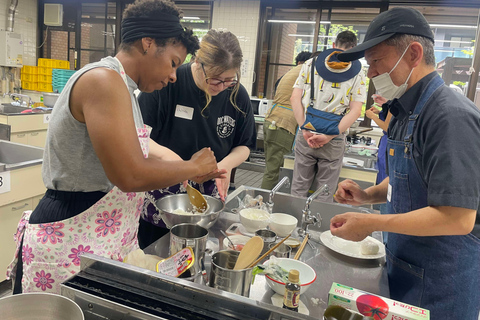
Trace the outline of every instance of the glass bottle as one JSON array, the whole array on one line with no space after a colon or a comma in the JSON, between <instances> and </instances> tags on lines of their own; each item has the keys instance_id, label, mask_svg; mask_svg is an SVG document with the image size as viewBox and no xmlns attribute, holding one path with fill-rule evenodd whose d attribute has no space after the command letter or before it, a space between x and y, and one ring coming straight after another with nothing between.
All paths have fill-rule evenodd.
<instances>
[{"instance_id":1,"label":"glass bottle","mask_svg":"<svg viewBox=\"0 0 480 320\"><path fill-rule=\"evenodd\" d=\"M294 311L298 311L299 302L300 296L300 290L301 288L299 282L299 271L294 269L290 269L288 277L288 281L285 286L285 291L283 301L283 308Z\"/></svg>"}]
</instances>

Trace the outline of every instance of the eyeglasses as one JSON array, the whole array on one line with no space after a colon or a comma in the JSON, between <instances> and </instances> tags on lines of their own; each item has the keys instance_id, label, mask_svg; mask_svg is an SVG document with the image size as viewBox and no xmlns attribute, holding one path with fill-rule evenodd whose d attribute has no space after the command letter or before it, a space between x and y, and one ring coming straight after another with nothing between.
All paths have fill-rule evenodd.
<instances>
[{"instance_id":1,"label":"eyeglasses","mask_svg":"<svg viewBox=\"0 0 480 320\"><path fill-rule=\"evenodd\" d=\"M238 80L234 79L235 80L222 80L215 78L211 78L207 77L207 75L205 71L204 66L205 65L201 64L203 72L204 72L205 78L206 83L213 86L217 86L222 85L226 87L233 87L238 84Z\"/></svg>"}]
</instances>

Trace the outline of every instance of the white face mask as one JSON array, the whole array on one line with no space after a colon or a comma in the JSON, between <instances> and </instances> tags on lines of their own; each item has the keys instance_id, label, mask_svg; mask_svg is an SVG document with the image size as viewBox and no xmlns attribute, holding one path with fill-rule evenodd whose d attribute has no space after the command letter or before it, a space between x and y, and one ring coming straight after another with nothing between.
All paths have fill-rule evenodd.
<instances>
[{"instance_id":1,"label":"white face mask","mask_svg":"<svg viewBox=\"0 0 480 320\"><path fill-rule=\"evenodd\" d=\"M396 98L400 98L405 92L407 88L407 83L412 73L414 68L413 67L411 71L404 84L397 86L394 84L390 76L391 72L396 68L407 51L409 47L409 45L395 65L390 72L382 74L371 79L378 93L386 99L391 100Z\"/></svg>"}]
</instances>

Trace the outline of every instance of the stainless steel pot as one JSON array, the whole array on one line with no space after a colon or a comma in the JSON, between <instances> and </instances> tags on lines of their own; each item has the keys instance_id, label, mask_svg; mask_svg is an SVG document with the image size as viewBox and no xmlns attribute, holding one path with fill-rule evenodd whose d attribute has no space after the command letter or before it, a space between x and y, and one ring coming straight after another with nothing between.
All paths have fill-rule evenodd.
<instances>
[{"instance_id":1,"label":"stainless steel pot","mask_svg":"<svg viewBox=\"0 0 480 320\"><path fill-rule=\"evenodd\" d=\"M170 255L172 255L184 248L191 247L193 251L195 261L193 266L189 270L191 275L194 276L202 271L208 237L208 230L198 225L185 223L177 225L171 228L170 233Z\"/></svg>"},{"instance_id":2,"label":"stainless steel pot","mask_svg":"<svg viewBox=\"0 0 480 320\"><path fill-rule=\"evenodd\" d=\"M81 308L73 301L63 296L47 293L25 293L6 297L0 299L0 318L3 320L54 320L83 320L85 319Z\"/></svg>"},{"instance_id":3,"label":"stainless steel pot","mask_svg":"<svg viewBox=\"0 0 480 320\"><path fill-rule=\"evenodd\" d=\"M229 292L248 297L252 281L252 274L253 268L251 268L240 270L233 270L239 254L239 251L227 250L223 250L215 253L212 257L209 286Z\"/></svg>"},{"instance_id":4,"label":"stainless steel pot","mask_svg":"<svg viewBox=\"0 0 480 320\"><path fill-rule=\"evenodd\" d=\"M181 209L185 211L192 211L192 206L189 198L187 194L175 194L163 197L156 201L156 207L160 210L160 214L168 229L170 229L177 224L186 223L193 223L208 229L214 225L218 218L220 213L224 208L224 203L220 200L210 196L204 195L208 205L208 209L205 213L201 214L183 215L172 212L177 209Z\"/></svg>"}]
</instances>

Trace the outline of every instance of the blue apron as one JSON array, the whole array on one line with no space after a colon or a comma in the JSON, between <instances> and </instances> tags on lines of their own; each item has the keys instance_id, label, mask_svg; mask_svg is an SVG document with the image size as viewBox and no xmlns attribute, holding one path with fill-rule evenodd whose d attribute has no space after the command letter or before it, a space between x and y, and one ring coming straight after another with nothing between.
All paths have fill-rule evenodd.
<instances>
[{"instance_id":1,"label":"blue apron","mask_svg":"<svg viewBox=\"0 0 480 320\"><path fill-rule=\"evenodd\" d=\"M399 301L430 310L430 320L478 320L480 304L480 239L471 234L460 236L434 236L424 237L403 235L389 232L387 246L387 268L391 298ZM412 136L416 120L420 114L425 104L436 90L445 84L438 75L430 81L409 118L407 133L403 141L388 140L387 148L388 154L389 182L391 186L390 197L387 202L387 214L405 213L428 206L427 195L427 186L419 173L412 154L413 149Z\"/></svg>"}]
</instances>

